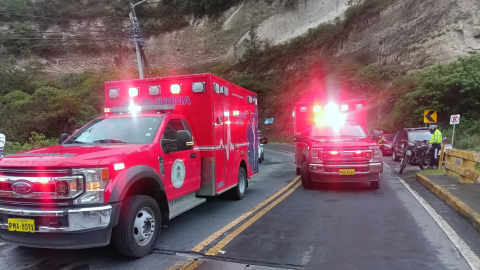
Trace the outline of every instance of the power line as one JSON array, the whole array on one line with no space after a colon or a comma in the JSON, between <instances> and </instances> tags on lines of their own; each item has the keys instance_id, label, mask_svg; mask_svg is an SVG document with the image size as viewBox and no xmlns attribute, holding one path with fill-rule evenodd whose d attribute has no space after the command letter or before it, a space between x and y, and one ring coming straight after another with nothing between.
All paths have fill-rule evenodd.
<instances>
[{"instance_id":1,"label":"power line","mask_svg":"<svg viewBox=\"0 0 480 270\"><path fill-rule=\"evenodd\" d=\"M82 19L70 19L55 17L51 17L39 16L35 15L23 14L7 12L0 12L0 14L7 15L12 15L21 17L36 18L40 18L52 20L63 21L78 21ZM104 18L108 16L103 17ZM124 18L127 19L129 18Z\"/></svg>"},{"instance_id":2,"label":"power line","mask_svg":"<svg viewBox=\"0 0 480 270\"><path fill-rule=\"evenodd\" d=\"M57 12L64 13L78 14L85 15L85 13L69 11L62 10L56 9L55 11L55 9L37 8L34 9L39 9L49 11L53 11ZM99 15L88 15L84 17L86 17L90 18L95 17L103 18L107 17L112 18L127 19L129 18L116 16L104 15L105 16Z\"/></svg>"},{"instance_id":3,"label":"power line","mask_svg":"<svg viewBox=\"0 0 480 270\"><path fill-rule=\"evenodd\" d=\"M29 33L36 34L60 34L64 33L83 34L82 32L76 31L70 31L67 30L63 31L23 31L19 33L26 33L31 34ZM121 31L122 32L117 32L105 30L82 30L85 32L106 33L121 34L125 34L129 32L129 29L126 28ZM0 34L18 34L15 32L1 32L0 30ZM118 29L116 28L115 28L113 29Z\"/></svg>"},{"instance_id":4,"label":"power line","mask_svg":"<svg viewBox=\"0 0 480 270\"><path fill-rule=\"evenodd\" d=\"M124 40L126 41L128 39L117 38L99 39L81 38L74 38L76 37L69 38L66 40L62 38L31 38L21 37L17 38L13 37L9 37L5 38L0 38L0 41L7 40L58 40L66 42L68 42L68 40L96 40L100 41L109 40Z\"/></svg>"}]
</instances>

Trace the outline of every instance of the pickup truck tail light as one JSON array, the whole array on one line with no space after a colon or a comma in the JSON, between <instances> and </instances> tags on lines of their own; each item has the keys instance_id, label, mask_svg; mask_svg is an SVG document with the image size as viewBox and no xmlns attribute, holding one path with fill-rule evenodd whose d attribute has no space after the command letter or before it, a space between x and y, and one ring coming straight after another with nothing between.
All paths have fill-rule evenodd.
<instances>
[{"instance_id":1,"label":"pickup truck tail light","mask_svg":"<svg viewBox=\"0 0 480 270\"><path fill-rule=\"evenodd\" d=\"M369 161L371 163L381 162L381 154L379 146L372 146L374 147L370 147L370 151L371 149L373 153L373 155Z\"/></svg>"}]
</instances>

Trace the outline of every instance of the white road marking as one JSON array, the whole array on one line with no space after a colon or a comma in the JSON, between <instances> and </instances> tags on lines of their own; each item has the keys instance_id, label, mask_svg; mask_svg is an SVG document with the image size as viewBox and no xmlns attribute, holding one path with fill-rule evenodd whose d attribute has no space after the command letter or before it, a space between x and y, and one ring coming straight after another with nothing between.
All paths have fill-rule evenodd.
<instances>
[{"instance_id":1,"label":"white road marking","mask_svg":"<svg viewBox=\"0 0 480 270\"><path fill-rule=\"evenodd\" d=\"M315 246L311 245L310 244L309 249L303 256L302 261L302 265L305 266L306 266L306 265L310 260L312 256L312 253L314 249L314 247Z\"/></svg>"},{"instance_id":2,"label":"white road marking","mask_svg":"<svg viewBox=\"0 0 480 270\"><path fill-rule=\"evenodd\" d=\"M430 215L444 232L450 240L460 252L472 269L476 270L480 270L480 259L470 248L458 235L453 229L429 204L400 177L397 177L399 181L403 184ZM388 164L384 163L385 166L395 173L395 172Z\"/></svg>"}]
</instances>

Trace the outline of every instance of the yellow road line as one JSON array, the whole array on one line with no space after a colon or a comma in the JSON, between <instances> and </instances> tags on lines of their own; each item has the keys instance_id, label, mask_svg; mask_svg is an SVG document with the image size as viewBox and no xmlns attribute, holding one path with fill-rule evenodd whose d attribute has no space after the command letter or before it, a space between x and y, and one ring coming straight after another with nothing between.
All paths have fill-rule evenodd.
<instances>
[{"instance_id":1,"label":"yellow road line","mask_svg":"<svg viewBox=\"0 0 480 270\"><path fill-rule=\"evenodd\" d=\"M197 260L198 261L193 261L181 268L178 270L191 270L195 269L200 265L204 262L203 261Z\"/></svg>"},{"instance_id":2,"label":"yellow road line","mask_svg":"<svg viewBox=\"0 0 480 270\"><path fill-rule=\"evenodd\" d=\"M258 205L242 215L219 230L207 238L192 249L195 252L199 252L216 239L245 219L262 207L274 199L286 190L295 184L300 178L300 176L298 176L286 186L276 193Z\"/></svg>"},{"instance_id":3,"label":"yellow road line","mask_svg":"<svg viewBox=\"0 0 480 270\"><path fill-rule=\"evenodd\" d=\"M173 265L166 270L191 270L195 269L204 262L202 261L196 260L198 261L182 262L178 262Z\"/></svg>"},{"instance_id":4,"label":"yellow road line","mask_svg":"<svg viewBox=\"0 0 480 270\"><path fill-rule=\"evenodd\" d=\"M208 251L205 255L214 256L220 251L232 240L256 221L275 206L283 200L293 192L297 188L302 184L299 181L295 186L275 201L266 207L251 218L228 235Z\"/></svg>"}]
</instances>

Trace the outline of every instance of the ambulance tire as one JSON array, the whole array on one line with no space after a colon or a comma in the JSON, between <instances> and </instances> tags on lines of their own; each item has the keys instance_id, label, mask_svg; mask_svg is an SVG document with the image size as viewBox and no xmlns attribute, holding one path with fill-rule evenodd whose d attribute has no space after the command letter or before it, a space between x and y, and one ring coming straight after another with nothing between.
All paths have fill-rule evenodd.
<instances>
[{"instance_id":1,"label":"ambulance tire","mask_svg":"<svg viewBox=\"0 0 480 270\"><path fill-rule=\"evenodd\" d=\"M296 168L296 175L301 175L301 168Z\"/></svg>"},{"instance_id":2,"label":"ambulance tire","mask_svg":"<svg viewBox=\"0 0 480 270\"><path fill-rule=\"evenodd\" d=\"M153 250L157 241L162 226L161 221L161 214L160 209L156 201L150 196L137 195L127 198L122 204L119 219L117 226L113 228L112 235L112 239L118 251L125 256L137 258L143 257L151 253ZM135 237L135 232L139 231L134 227L142 224L137 224L144 213L152 216L154 221L153 226L152 226L151 221L143 224L153 227L153 234L149 238L144 246L138 243Z\"/></svg>"},{"instance_id":3,"label":"ambulance tire","mask_svg":"<svg viewBox=\"0 0 480 270\"><path fill-rule=\"evenodd\" d=\"M230 197L235 200L241 200L244 198L246 190L246 188L248 185L248 183L245 169L242 167L240 167L239 170L238 177L238 181L237 186L230 191Z\"/></svg>"},{"instance_id":4,"label":"ambulance tire","mask_svg":"<svg viewBox=\"0 0 480 270\"><path fill-rule=\"evenodd\" d=\"M379 180L377 181L370 182L371 188L375 190L379 189L380 187L380 182Z\"/></svg>"},{"instance_id":5,"label":"ambulance tire","mask_svg":"<svg viewBox=\"0 0 480 270\"><path fill-rule=\"evenodd\" d=\"M308 164L305 160L302 164L301 173L301 180L302 184L305 189L312 189L314 185L313 181L312 181L310 172L308 168Z\"/></svg>"}]
</instances>

